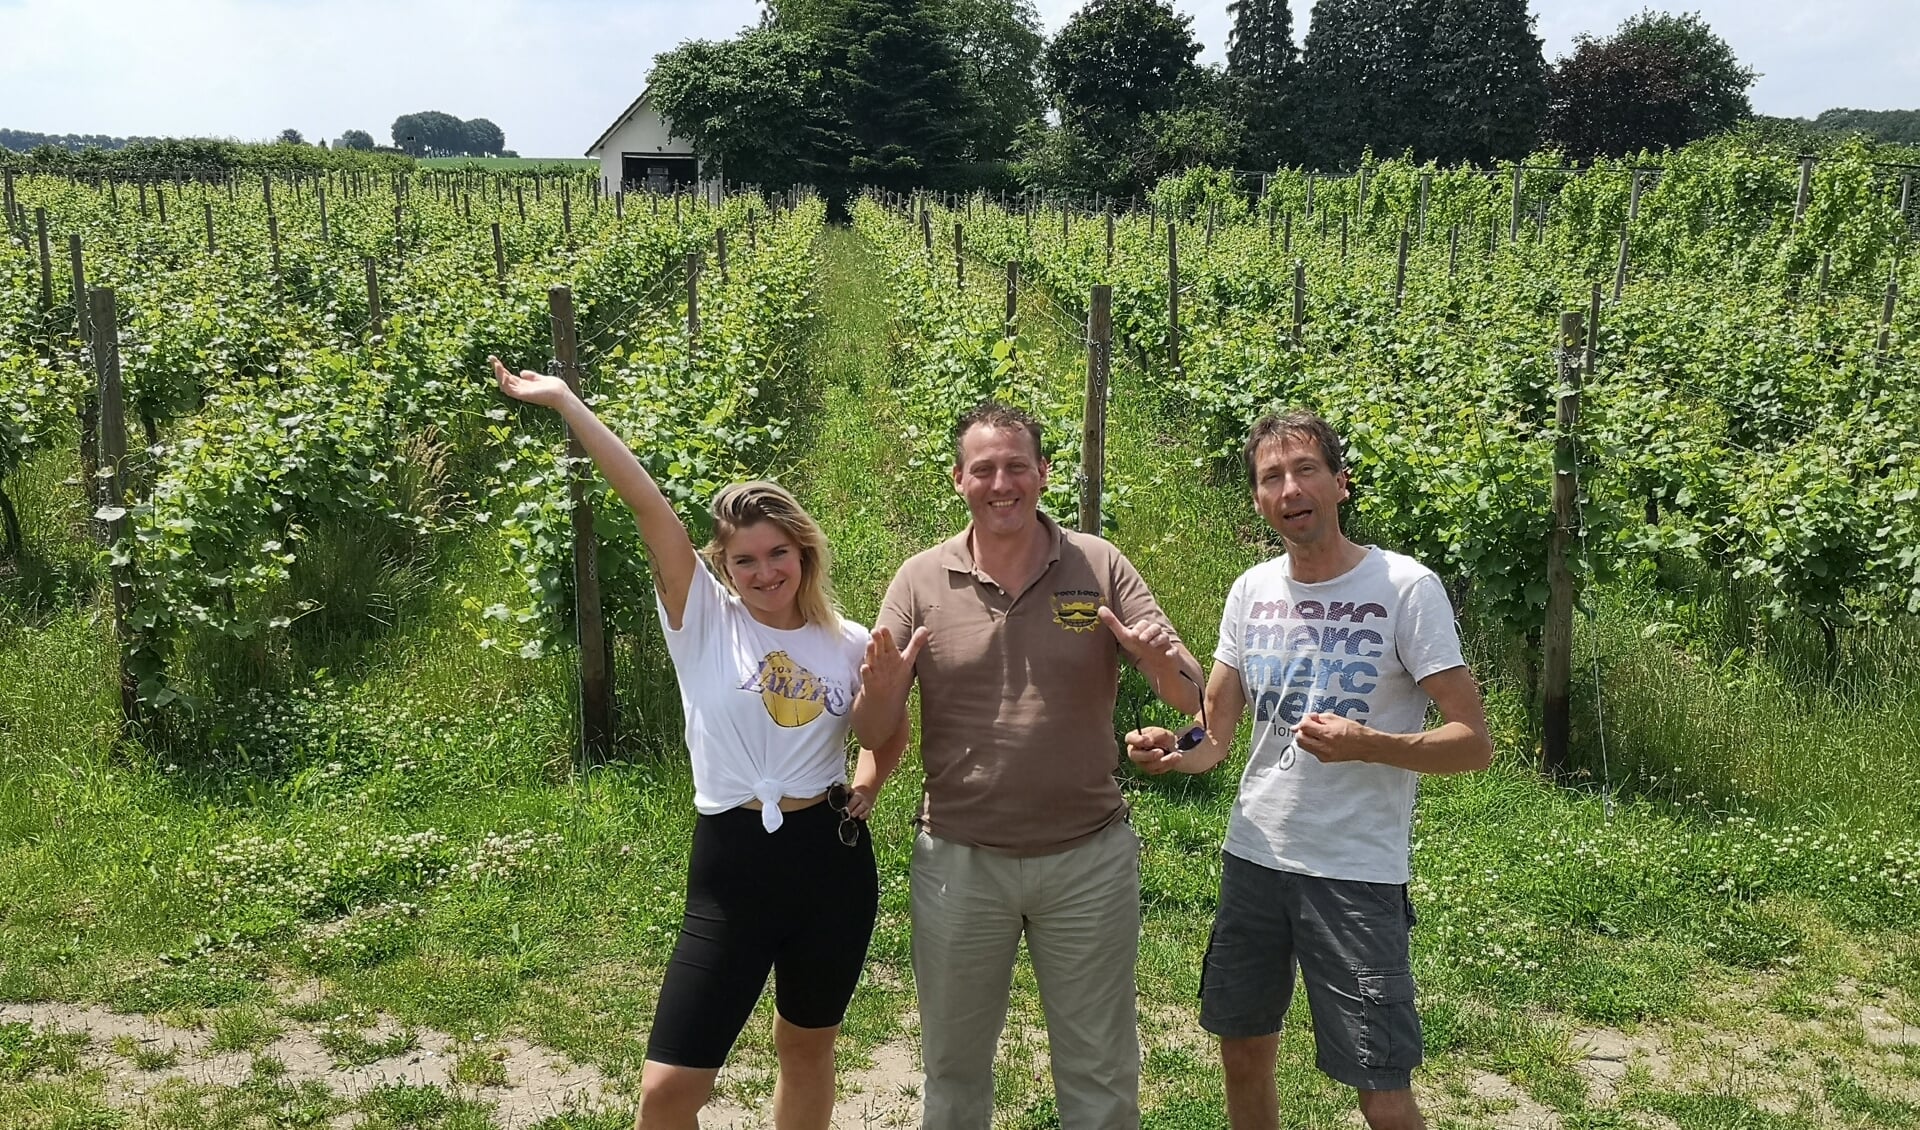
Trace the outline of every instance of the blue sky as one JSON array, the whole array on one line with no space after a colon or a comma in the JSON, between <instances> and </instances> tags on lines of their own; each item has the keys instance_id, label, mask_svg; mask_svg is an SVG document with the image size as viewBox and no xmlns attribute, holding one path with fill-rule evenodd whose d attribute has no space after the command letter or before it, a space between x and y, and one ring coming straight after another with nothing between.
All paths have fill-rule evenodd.
<instances>
[{"instance_id":1,"label":"blue sky","mask_svg":"<svg viewBox=\"0 0 1920 1130\"><path fill-rule=\"evenodd\" d=\"M54 132L265 137L292 126L312 140L360 127L382 140L398 114L427 109L492 119L506 131L509 146L527 155L577 156L638 93L653 55L686 39L725 37L759 17L754 0L424 0L0 0L0 40L7 60L0 72L0 126ZM1920 108L1920 0L1692 0L1675 8L1696 10L1761 77L1750 94L1759 113L1809 116L1829 107ZM1609 32L1649 0L1533 0L1549 62L1569 50L1575 34ZM1229 21L1224 0L1176 0L1175 6L1192 17L1207 60L1222 59ZM1046 28L1057 31L1081 0L1036 0ZM1304 34L1311 3L1293 0L1297 37Z\"/></svg>"}]
</instances>

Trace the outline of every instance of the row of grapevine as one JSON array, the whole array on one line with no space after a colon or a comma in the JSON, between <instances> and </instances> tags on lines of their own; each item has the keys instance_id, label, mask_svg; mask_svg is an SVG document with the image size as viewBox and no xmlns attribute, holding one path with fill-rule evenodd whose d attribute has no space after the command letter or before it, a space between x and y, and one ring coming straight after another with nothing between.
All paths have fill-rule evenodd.
<instances>
[{"instance_id":1,"label":"row of grapevine","mask_svg":"<svg viewBox=\"0 0 1920 1130\"><path fill-rule=\"evenodd\" d=\"M1069 304L1098 282L1113 286L1115 331L1165 376L1165 389L1225 457L1259 411L1282 405L1316 406L1350 436L1359 482L1355 512L1366 535L1434 560L1517 637L1537 637L1546 606L1559 311L1589 310L1595 283L1611 288L1614 264L1596 272L1571 222L1462 248L1452 239L1408 231L1403 267L1400 222L1373 228L1278 222L1256 210L1209 210L1210 234L1185 225L1170 234L1157 215L1119 217L1110 240L1100 216L1024 215L968 205L969 244L1003 252ZM1803 263L1810 230L1887 271L1916 272L1888 222L1893 210L1876 198L1849 225L1810 206L1802 225L1774 224L1772 252L1760 256L1751 237L1737 255L1720 227L1674 236L1670 258L1635 272L1616 302L1604 302L1578 430L1583 538L1575 572L1588 576L1685 558L1753 585L1769 617L1810 617L1828 628L1920 610L1914 453L1920 430L1914 363L1902 346L1914 337L1912 305L1889 323L1875 290L1816 292L1780 263ZM1419 170L1382 166L1367 199L1388 201L1397 181L1418 182ZM1864 162L1829 161L1826 200L1844 198L1832 184L1865 176ZM1663 202L1658 188L1640 203L1640 219L1657 225ZM1449 221L1448 197L1429 184L1429 214ZM1178 259L1178 323L1170 316L1173 260ZM1355 208L1321 188L1317 208ZM1276 199L1293 190L1281 177L1269 189ZM1670 192L1699 179L1668 175ZM1740 256L1768 270L1732 270Z\"/></svg>"},{"instance_id":2,"label":"row of grapevine","mask_svg":"<svg viewBox=\"0 0 1920 1130\"><path fill-rule=\"evenodd\" d=\"M88 283L113 287L122 299L118 333L133 411L146 419L149 446L131 462L133 536L115 555L134 570L131 663L147 702L164 706L179 694L166 678L172 647L187 630L255 640L285 629L316 605L298 573L317 540L424 538L465 523L488 524L503 498L523 490L522 461L550 454L554 423L534 414L512 429L483 363L490 352L538 366L549 353L548 289L570 286L586 351L594 360L626 359L605 380L638 417L652 407L677 422L652 434L702 444L731 424L741 430L720 473L732 478L767 432L748 378L795 334L819 209L755 233L769 217L757 198L736 198L724 211L675 200L669 209L572 208L570 191L531 208L498 194L492 217L465 198L431 199L390 181L322 202L319 193L206 193L192 225L154 210L145 216L84 185L25 179L20 192L87 248ZM84 324L70 307L42 309L32 286L11 281L32 271L31 257L6 248L8 353L0 394L43 407L44 423L21 414L0 441L9 468L32 445L66 437L90 386ZM704 288L708 321L692 358L671 299L687 258L729 223L750 233L730 285ZM571 610L563 577L525 537L525 504L501 523L517 567L534 583L532 611ZM660 477L680 495L705 497L706 467L659 466ZM620 523L608 522L609 558L634 557ZM688 422L676 394L697 387L700 412ZM557 615L541 631L565 629Z\"/></svg>"},{"instance_id":3,"label":"row of grapevine","mask_svg":"<svg viewBox=\"0 0 1920 1130\"><path fill-rule=\"evenodd\" d=\"M1069 359L1038 346L1039 335L1022 326L1019 312L1009 319L1007 280L993 265L1001 261L993 247L973 247L981 261L943 241L929 249L931 230L918 227L912 209L895 210L871 195L855 203L854 227L887 265L886 295L896 328L891 375L911 452L908 465L927 474L944 474L953 464L951 429L956 418L989 397L1027 409L1042 421L1045 454L1056 469L1041 505L1066 525L1078 521L1083 403L1080 389L1084 376L1077 356ZM1101 512L1111 517L1125 487L1109 485ZM960 501L953 496L948 503L957 513ZM949 215L940 231L953 231Z\"/></svg>"}]
</instances>

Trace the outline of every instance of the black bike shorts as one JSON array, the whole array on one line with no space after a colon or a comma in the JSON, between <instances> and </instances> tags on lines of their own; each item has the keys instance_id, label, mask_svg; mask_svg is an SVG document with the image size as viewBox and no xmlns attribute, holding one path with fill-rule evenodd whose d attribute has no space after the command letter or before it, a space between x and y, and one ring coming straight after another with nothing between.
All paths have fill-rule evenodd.
<instances>
[{"instance_id":1,"label":"black bike shorts","mask_svg":"<svg viewBox=\"0 0 1920 1130\"><path fill-rule=\"evenodd\" d=\"M853 847L840 838L841 813L825 802L785 814L778 831L765 832L760 812L744 808L696 818L683 926L660 991L646 1058L673 1066L719 1069L750 1016L772 971L779 1016L798 1028L827 1028L841 1023L860 977L877 913L878 883L874 854L865 822L852 821Z\"/></svg>"}]
</instances>

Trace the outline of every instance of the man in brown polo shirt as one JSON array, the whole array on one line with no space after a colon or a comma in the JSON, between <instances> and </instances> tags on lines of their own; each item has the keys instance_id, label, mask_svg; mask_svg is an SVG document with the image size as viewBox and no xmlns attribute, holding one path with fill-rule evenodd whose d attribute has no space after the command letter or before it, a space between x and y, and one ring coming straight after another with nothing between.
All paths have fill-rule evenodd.
<instances>
[{"instance_id":1,"label":"man in brown polo shirt","mask_svg":"<svg viewBox=\"0 0 1920 1130\"><path fill-rule=\"evenodd\" d=\"M965 532L908 560L893 578L877 621L853 715L860 735L896 733L914 680L921 690L921 751L926 781L912 866L913 958L926 1073L924 1130L987 1130L993 1114L993 1059L1005 1018L1018 942L1025 933L1046 1014L1058 1110L1064 1130L1111 1130L1139 1123L1134 972L1139 934L1138 846L1113 774L1119 757L1112 724L1121 652L1151 680L1158 695L1188 714L1198 710L1200 672L1131 563L1108 541L1064 529L1036 509L1048 476L1037 422L1024 412L988 402L956 423L954 482L973 518Z\"/></svg>"}]
</instances>

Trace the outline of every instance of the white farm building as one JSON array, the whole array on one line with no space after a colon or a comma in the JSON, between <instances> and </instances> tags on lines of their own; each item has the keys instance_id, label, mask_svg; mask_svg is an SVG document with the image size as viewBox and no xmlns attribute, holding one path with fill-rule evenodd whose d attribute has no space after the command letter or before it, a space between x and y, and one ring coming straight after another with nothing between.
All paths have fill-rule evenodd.
<instances>
[{"instance_id":1,"label":"white farm building","mask_svg":"<svg viewBox=\"0 0 1920 1130\"><path fill-rule=\"evenodd\" d=\"M703 162L694 154L690 141L673 136L671 128L654 107L646 90L611 124L585 154L599 160L602 182L611 190L648 190L661 193L704 187Z\"/></svg>"}]
</instances>

